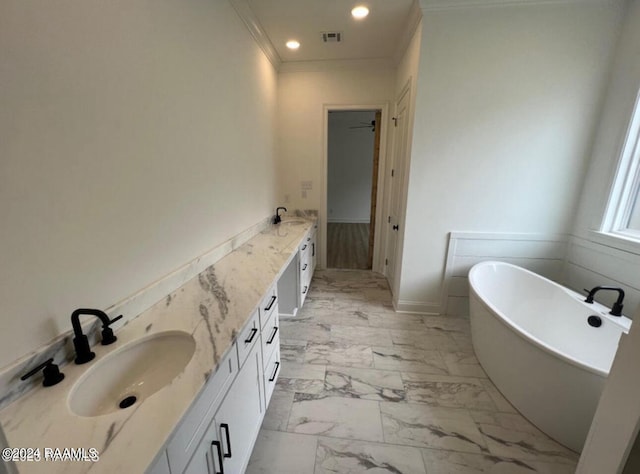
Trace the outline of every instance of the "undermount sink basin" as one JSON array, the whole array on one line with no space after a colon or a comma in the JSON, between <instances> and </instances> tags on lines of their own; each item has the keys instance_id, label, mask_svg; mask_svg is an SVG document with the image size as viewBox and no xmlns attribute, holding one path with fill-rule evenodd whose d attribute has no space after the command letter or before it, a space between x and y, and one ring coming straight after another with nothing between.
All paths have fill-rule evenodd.
<instances>
[{"instance_id":1,"label":"undermount sink basin","mask_svg":"<svg viewBox=\"0 0 640 474\"><path fill-rule=\"evenodd\" d=\"M288 220L284 220L280 223L283 225L298 225L306 223L306 221L302 219L292 219Z\"/></svg>"},{"instance_id":2,"label":"undermount sink basin","mask_svg":"<svg viewBox=\"0 0 640 474\"><path fill-rule=\"evenodd\" d=\"M68 403L72 412L78 415L88 417L103 415L125 409L140 402L172 382L184 369L191 359L195 351L195 341L189 333L178 331L167 331L136 340L97 361L74 385L69 396Z\"/></svg>"}]
</instances>

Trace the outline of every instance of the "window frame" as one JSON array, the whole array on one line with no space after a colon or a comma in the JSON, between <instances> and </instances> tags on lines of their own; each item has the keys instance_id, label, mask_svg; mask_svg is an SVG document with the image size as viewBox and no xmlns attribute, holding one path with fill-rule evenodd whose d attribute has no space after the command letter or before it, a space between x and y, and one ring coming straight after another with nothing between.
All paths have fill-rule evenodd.
<instances>
[{"instance_id":1,"label":"window frame","mask_svg":"<svg viewBox=\"0 0 640 474\"><path fill-rule=\"evenodd\" d=\"M620 155L600 229L602 234L640 245L640 229L628 229L628 224L635 201L640 207L640 90L639 90L633 107L624 141L621 148Z\"/></svg>"}]
</instances>

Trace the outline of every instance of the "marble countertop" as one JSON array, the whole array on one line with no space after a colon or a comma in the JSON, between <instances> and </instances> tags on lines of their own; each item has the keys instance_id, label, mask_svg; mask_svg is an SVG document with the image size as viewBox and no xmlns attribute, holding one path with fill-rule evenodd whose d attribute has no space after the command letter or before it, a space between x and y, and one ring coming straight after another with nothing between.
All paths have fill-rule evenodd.
<instances>
[{"instance_id":1,"label":"marble countertop","mask_svg":"<svg viewBox=\"0 0 640 474\"><path fill-rule=\"evenodd\" d=\"M72 413L68 405L68 396L75 383L94 363L79 365L69 364L63 368L66 379L54 387L35 389L0 411L0 421L11 448L95 448L99 454L99 462L16 462L19 473L84 473L145 472L204 386L209 375L216 370L218 363L231 347L238 333L255 310L271 285L275 283L293 257L306 233L315 222L295 217L295 222L273 225L183 285L117 331L118 342L109 346L93 346L97 361L126 344L143 336L170 330L179 330L191 333L196 342L195 353L183 372L164 388L131 408L96 417L81 417Z\"/></svg>"}]
</instances>

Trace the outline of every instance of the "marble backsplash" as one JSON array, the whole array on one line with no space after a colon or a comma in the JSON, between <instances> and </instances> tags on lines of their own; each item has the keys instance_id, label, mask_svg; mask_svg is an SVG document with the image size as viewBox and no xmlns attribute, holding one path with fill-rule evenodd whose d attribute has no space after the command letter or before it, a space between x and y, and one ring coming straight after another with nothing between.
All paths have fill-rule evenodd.
<instances>
[{"instance_id":1,"label":"marble backsplash","mask_svg":"<svg viewBox=\"0 0 640 474\"><path fill-rule=\"evenodd\" d=\"M125 326L143 312L218 261L270 226L273 218L270 216L195 259L143 289L106 309L107 315L112 318L121 314L125 316L114 325L114 330L117 334L118 329ZM36 375L25 381L19 380L23 374L50 358L61 367L74 360L75 354L72 342L73 333L69 322L69 330L38 349L24 356L0 370L0 410L26 393L33 388L42 383L42 375ZM100 342L100 322L96 320L83 323L83 331L89 338L91 347ZM317 210L294 210L281 214L283 218L300 217L317 218Z\"/></svg>"}]
</instances>

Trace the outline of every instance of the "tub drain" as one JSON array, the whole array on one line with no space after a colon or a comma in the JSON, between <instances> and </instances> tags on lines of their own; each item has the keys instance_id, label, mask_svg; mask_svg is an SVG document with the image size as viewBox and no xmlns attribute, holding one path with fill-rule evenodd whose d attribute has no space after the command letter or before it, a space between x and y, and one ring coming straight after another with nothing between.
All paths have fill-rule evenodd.
<instances>
[{"instance_id":1,"label":"tub drain","mask_svg":"<svg viewBox=\"0 0 640 474\"><path fill-rule=\"evenodd\" d=\"M137 397L132 395L125 398L119 403L119 408L123 409L127 408L133 405L137 401Z\"/></svg>"}]
</instances>

